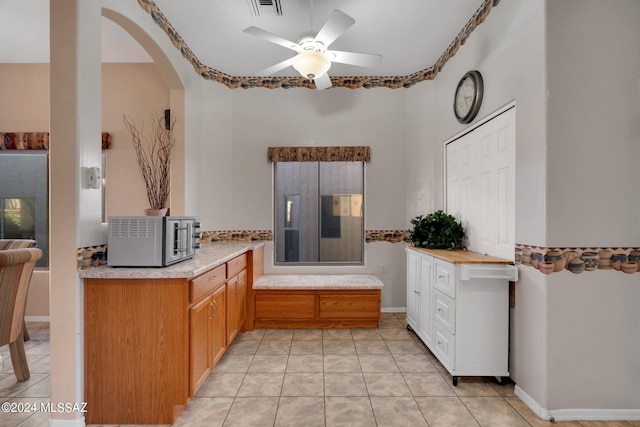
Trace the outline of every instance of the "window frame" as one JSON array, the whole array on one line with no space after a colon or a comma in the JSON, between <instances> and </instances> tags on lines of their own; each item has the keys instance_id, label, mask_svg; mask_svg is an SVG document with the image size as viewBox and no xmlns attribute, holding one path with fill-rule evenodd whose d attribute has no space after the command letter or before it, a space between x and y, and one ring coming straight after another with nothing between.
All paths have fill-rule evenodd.
<instances>
[{"instance_id":1,"label":"window frame","mask_svg":"<svg viewBox=\"0 0 640 427\"><path fill-rule=\"evenodd\" d=\"M273 210L273 262L274 266L283 267L314 266L312 267L337 266L354 267L365 266L366 222L366 161L358 160L346 160L332 161L315 160L296 163L313 163L318 164L318 192L316 196L318 201L317 218L318 251L320 251L321 237L321 200L323 196L320 189L320 164L325 163L358 163L361 167L361 187L362 191L361 210L362 215L361 224L361 232L359 241L360 251L360 259L356 261L278 261L279 239L283 238L284 226L278 226L278 222L284 222L284 217L278 219L278 212L277 169L278 163L290 163L290 161L272 162L272 174L273 184L272 188L273 194L272 198ZM278 232L282 229L282 233Z\"/></svg>"}]
</instances>

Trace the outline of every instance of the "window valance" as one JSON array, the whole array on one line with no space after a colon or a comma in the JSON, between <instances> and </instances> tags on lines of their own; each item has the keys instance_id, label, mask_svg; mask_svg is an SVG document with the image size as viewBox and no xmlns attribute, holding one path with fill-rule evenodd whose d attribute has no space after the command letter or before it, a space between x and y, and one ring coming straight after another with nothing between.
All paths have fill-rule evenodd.
<instances>
[{"instance_id":1,"label":"window valance","mask_svg":"<svg viewBox=\"0 0 640 427\"><path fill-rule=\"evenodd\" d=\"M6 133L0 132L0 150L49 150L49 132L14 132ZM101 144L103 149L107 149L111 147L111 135L103 131Z\"/></svg>"},{"instance_id":2,"label":"window valance","mask_svg":"<svg viewBox=\"0 0 640 427\"><path fill-rule=\"evenodd\" d=\"M326 147L306 146L304 147L268 147L267 157L269 162L315 162L320 161L324 162L347 161L351 161L370 162L370 146L334 146Z\"/></svg>"}]
</instances>

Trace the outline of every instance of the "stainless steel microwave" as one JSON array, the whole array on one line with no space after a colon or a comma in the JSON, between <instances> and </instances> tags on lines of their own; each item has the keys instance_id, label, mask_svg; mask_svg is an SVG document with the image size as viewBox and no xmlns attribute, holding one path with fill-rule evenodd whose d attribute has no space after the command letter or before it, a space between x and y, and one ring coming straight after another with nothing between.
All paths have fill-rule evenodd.
<instances>
[{"instance_id":1,"label":"stainless steel microwave","mask_svg":"<svg viewBox=\"0 0 640 427\"><path fill-rule=\"evenodd\" d=\"M111 216L108 222L107 261L108 266L151 267L161 267L170 265L193 257L200 246L200 223L196 217L180 216Z\"/></svg>"}]
</instances>

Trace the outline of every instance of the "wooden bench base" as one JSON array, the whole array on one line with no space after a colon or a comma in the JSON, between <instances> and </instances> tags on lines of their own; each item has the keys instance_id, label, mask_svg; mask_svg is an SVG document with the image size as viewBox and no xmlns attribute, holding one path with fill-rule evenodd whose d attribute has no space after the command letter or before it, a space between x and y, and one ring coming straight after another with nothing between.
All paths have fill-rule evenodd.
<instances>
[{"instance_id":1,"label":"wooden bench base","mask_svg":"<svg viewBox=\"0 0 640 427\"><path fill-rule=\"evenodd\" d=\"M377 328L380 317L382 282L374 276L362 275L362 282L357 281L359 276L347 275L343 276L289 276L279 281L279 276L264 276L257 280L252 292L255 303L255 327L260 328ZM344 277L345 289L341 289L340 278ZM307 282L312 289L301 289ZM327 282L327 288L323 289L322 282Z\"/></svg>"}]
</instances>

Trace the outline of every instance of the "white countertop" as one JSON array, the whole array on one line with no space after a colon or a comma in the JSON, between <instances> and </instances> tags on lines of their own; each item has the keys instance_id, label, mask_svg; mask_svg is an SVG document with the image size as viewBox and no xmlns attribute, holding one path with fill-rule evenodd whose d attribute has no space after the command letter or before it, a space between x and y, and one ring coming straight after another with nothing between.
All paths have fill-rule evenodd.
<instances>
[{"instance_id":1,"label":"white countertop","mask_svg":"<svg viewBox=\"0 0 640 427\"><path fill-rule=\"evenodd\" d=\"M167 267L118 267L102 266L78 271L80 278L124 279L147 278L184 278L191 279L249 250L263 246L265 242L242 242L235 241L229 242L202 243L197 255L192 258Z\"/></svg>"}]
</instances>

